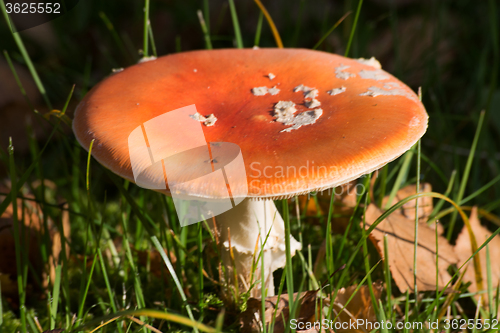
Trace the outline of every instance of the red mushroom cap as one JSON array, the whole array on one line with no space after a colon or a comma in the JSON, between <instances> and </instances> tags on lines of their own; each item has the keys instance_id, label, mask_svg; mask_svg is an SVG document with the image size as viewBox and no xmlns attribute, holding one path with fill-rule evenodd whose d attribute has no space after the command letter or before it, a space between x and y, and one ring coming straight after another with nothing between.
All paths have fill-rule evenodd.
<instances>
[{"instance_id":1,"label":"red mushroom cap","mask_svg":"<svg viewBox=\"0 0 500 333\"><path fill-rule=\"evenodd\" d=\"M246 170L246 182L239 187L248 189L248 197L261 198L283 198L338 186L381 167L410 149L426 131L428 116L417 96L411 89L391 75L378 68L376 61L361 61L323 52L300 49L226 49L178 53L135 65L107 78L92 89L76 109L73 129L79 141L87 150L92 139L96 140L91 154L101 163L120 176L134 181L129 153L128 138L132 131L149 120L168 112L194 104L199 114L205 117L214 114L216 123L206 122L202 127L206 142L230 142L240 146ZM279 101L294 103L296 111L286 120L281 119L276 110ZM218 191L201 185L193 187L190 195L208 198L217 196ZM238 185L232 194L238 196ZM212 157L217 160L217 151Z\"/></svg>"}]
</instances>

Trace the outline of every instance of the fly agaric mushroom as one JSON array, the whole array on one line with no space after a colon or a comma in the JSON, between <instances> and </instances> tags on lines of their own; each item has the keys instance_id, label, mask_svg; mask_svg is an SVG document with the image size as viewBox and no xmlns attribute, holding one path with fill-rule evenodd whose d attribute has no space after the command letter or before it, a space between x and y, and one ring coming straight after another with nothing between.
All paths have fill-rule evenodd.
<instances>
[{"instance_id":1,"label":"fly agaric mushroom","mask_svg":"<svg viewBox=\"0 0 500 333\"><path fill-rule=\"evenodd\" d=\"M428 117L416 94L407 86L381 69L377 60L355 60L323 52L299 49L227 49L178 53L130 67L107 78L88 93L76 110L73 128L79 142L88 150L91 140L95 139L92 154L102 164L124 178L134 181L127 143L129 134L141 124L166 112L194 104L202 118L214 114L218 121L212 126L202 125L206 142L230 142L240 146L247 175L241 186L248 187L247 197L234 208L216 217L218 237L222 246L222 260L229 272L229 282L233 282L233 260L230 254L232 248L240 290L249 290L254 250L258 247L259 235L270 235L264 247L264 268L258 264L254 276L259 277L263 268L268 296L275 294L272 273L285 265L285 242L283 221L273 202L261 199L281 199L338 186L378 169L410 149L426 131ZM210 197L211 187L200 184L189 193L193 196ZM292 238L290 244L292 255L302 247ZM251 296L260 296L260 286L251 290ZM275 75L271 86L268 73ZM170 194L168 186L162 192Z\"/></svg>"}]
</instances>

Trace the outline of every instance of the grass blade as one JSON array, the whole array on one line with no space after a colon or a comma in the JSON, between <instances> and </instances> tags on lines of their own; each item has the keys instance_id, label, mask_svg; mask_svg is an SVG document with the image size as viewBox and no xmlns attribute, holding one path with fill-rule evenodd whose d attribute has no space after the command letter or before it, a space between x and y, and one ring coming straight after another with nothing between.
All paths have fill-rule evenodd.
<instances>
[{"instance_id":1,"label":"grass blade","mask_svg":"<svg viewBox=\"0 0 500 333\"><path fill-rule=\"evenodd\" d=\"M60 117L53 126L53 128L40 152L24 173L16 183L18 187L14 187L11 183L11 191L13 190L18 191L24 184L26 182L38 163L40 163L41 157L55 133L59 130L59 126L61 121ZM0 205L0 216L6 210L8 206L11 203L12 195L7 195ZM65 112L68 104L72 96L73 88L69 95L63 110ZM0 0L0 4L3 5L3 1Z\"/></svg>"},{"instance_id":2,"label":"grass blade","mask_svg":"<svg viewBox=\"0 0 500 333\"><path fill-rule=\"evenodd\" d=\"M321 38L314 46L312 49L314 50L318 48L331 33L349 16L352 12L353 11L349 11L343 15Z\"/></svg>"},{"instance_id":3,"label":"grass blade","mask_svg":"<svg viewBox=\"0 0 500 333\"><path fill-rule=\"evenodd\" d=\"M260 0L254 0L259 7L266 18L271 29L276 42L278 48L284 48L281 38L277 29L270 15L266 9L263 5Z\"/></svg>"},{"instance_id":4,"label":"grass blade","mask_svg":"<svg viewBox=\"0 0 500 333\"><path fill-rule=\"evenodd\" d=\"M126 49L124 44L122 40L115 29L113 24L104 12L100 11L99 16L103 22L110 33L115 43L118 48L126 58L126 59L132 63L134 62L134 60L131 55Z\"/></svg>"},{"instance_id":5,"label":"grass blade","mask_svg":"<svg viewBox=\"0 0 500 333\"><path fill-rule=\"evenodd\" d=\"M364 0L359 0L357 9L356 14L354 20L353 26L351 30L350 35L344 56L348 56L350 49L354 36L361 9L363 1Z\"/></svg>"},{"instance_id":6,"label":"grass blade","mask_svg":"<svg viewBox=\"0 0 500 333\"><path fill-rule=\"evenodd\" d=\"M61 273L62 267L63 266L59 265L56 268L56 275L53 288L52 299L51 303L52 302L50 310L51 310L50 319L50 328L51 330L55 329L57 315L59 299L60 292L61 278Z\"/></svg>"},{"instance_id":7,"label":"grass blade","mask_svg":"<svg viewBox=\"0 0 500 333\"><path fill-rule=\"evenodd\" d=\"M384 208L386 209L392 205L394 198L395 198L398 191L402 186L408 174L412 157L413 157L413 147L412 149L406 152L403 158L403 162L396 179L393 187L390 193L389 198Z\"/></svg>"},{"instance_id":8,"label":"grass blade","mask_svg":"<svg viewBox=\"0 0 500 333\"><path fill-rule=\"evenodd\" d=\"M259 15L254 41L254 46L259 46L261 34L263 21L264 16L262 12L260 12Z\"/></svg>"},{"instance_id":9,"label":"grass blade","mask_svg":"<svg viewBox=\"0 0 500 333\"><path fill-rule=\"evenodd\" d=\"M390 269L389 264L389 259L388 240L387 235L384 235L384 266L385 276L387 300L387 310L388 314L387 318L389 318L389 320L392 320L392 281ZM384 309L381 306L380 309Z\"/></svg>"},{"instance_id":10,"label":"grass blade","mask_svg":"<svg viewBox=\"0 0 500 333\"><path fill-rule=\"evenodd\" d=\"M288 204L288 200L284 198L283 203L283 218L285 226L285 242L286 256L285 275L286 273L287 290L289 298L290 315L289 319L292 320L295 316L294 309L295 311L294 290L293 274L291 254L290 236L291 238L290 227L289 215Z\"/></svg>"},{"instance_id":11,"label":"grass blade","mask_svg":"<svg viewBox=\"0 0 500 333\"><path fill-rule=\"evenodd\" d=\"M370 274L377 268L381 261L380 259L368 272L361 281L358 285L354 291L348 299L344 304L343 308L340 310L334 319L334 323L338 318L339 316L347 307L347 306L355 296L359 290L363 285L367 279Z\"/></svg>"},{"instance_id":12,"label":"grass blade","mask_svg":"<svg viewBox=\"0 0 500 333\"><path fill-rule=\"evenodd\" d=\"M481 111L477 127L473 141L468 158L466 164L462 179L460 185L459 190L455 199L456 202L460 203L464 195L471 169L472 163L474 159L475 153L480 135L485 115L485 110ZM447 239L450 240L452 235L457 216L455 211L451 219L447 234Z\"/></svg>"},{"instance_id":13,"label":"grass blade","mask_svg":"<svg viewBox=\"0 0 500 333\"><path fill-rule=\"evenodd\" d=\"M244 47L243 44L240 28L236 10L234 2L234 0L229 0L229 4L234 30L236 42L236 46L240 49Z\"/></svg>"},{"instance_id":14,"label":"grass blade","mask_svg":"<svg viewBox=\"0 0 500 333\"><path fill-rule=\"evenodd\" d=\"M158 56L156 46L152 29L150 22L148 25L148 32L150 40L152 52L153 52L153 56L156 57Z\"/></svg>"},{"instance_id":15,"label":"grass blade","mask_svg":"<svg viewBox=\"0 0 500 333\"><path fill-rule=\"evenodd\" d=\"M148 45L149 35L148 37L150 23L149 18L150 0L145 0L144 11L144 16L143 37L143 57L147 57L149 56Z\"/></svg>"},{"instance_id":16,"label":"grass blade","mask_svg":"<svg viewBox=\"0 0 500 333\"><path fill-rule=\"evenodd\" d=\"M25 303L26 295L24 274L23 273L27 267L27 263L24 263L21 256L21 252L24 247L20 242L26 238L20 236L19 231L24 232L24 224L20 229L20 224L18 219L17 194L17 178L14 157L14 146L10 137L8 151L9 155L11 190L12 212L13 210L12 221L15 245L15 252L17 272L17 281L19 298L21 323L21 332L27 332L26 319L26 312Z\"/></svg>"},{"instance_id":17,"label":"grass blade","mask_svg":"<svg viewBox=\"0 0 500 333\"><path fill-rule=\"evenodd\" d=\"M210 17L209 4L209 0L203 0L204 22L205 21L207 29L207 31L210 31Z\"/></svg>"},{"instance_id":18,"label":"grass blade","mask_svg":"<svg viewBox=\"0 0 500 333\"><path fill-rule=\"evenodd\" d=\"M206 49L211 49L213 48L212 45L209 31L202 12L203 11L199 10L197 12L198 18L202 29L203 35L204 33L205 43Z\"/></svg>"},{"instance_id":19,"label":"grass blade","mask_svg":"<svg viewBox=\"0 0 500 333\"><path fill-rule=\"evenodd\" d=\"M95 253L89 273L85 275L85 277L87 281L85 285L85 289L80 293L81 297L79 301L79 306L77 314L77 319L82 319L84 310L85 303L92 280L93 273L96 265L97 259L97 253ZM84 267L86 267L87 257L88 256L85 256L84 261Z\"/></svg>"},{"instance_id":20,"label":"grass blade","mask_svg":"<svg viewBox=\"0 0 500 333\"><path fill-rule=\"evenodd\" d=\"M490 256L489 245L487 245L486 248L486 258L487 278L487 284L488 290L487 294L490 313L491 317L495 318L494 317L496 312L493 312L494 307L493 296L493 278L491 268L491 261Z\"/></svg>"},{"instance_id":21,"label":"grass blade","mask_svg":"<svg viewBox=\"0 0 500 333\"><path fill-rule=\"evenodd\" d=\"M329 210L328 215L326 223L327 223L326 232L326 249L325 253L328 278L330 286L333 286L332 280L335 269L335 260L333 252L333 242L331 229L332 219L334 209L335 194L334 190L330 197ZM340 246L341 248L339 254L342 250L343 242Z\"/></svg>"},{"instance_id":22,"label":"grass blade","mask_svg":"<svg viewBox=\"0 0 500 333\"><path fill-rule=\"evenodd\" d=\"M149 309L140 309L138 310L130 310L117 312L113 314L99 318L93 320L88 322L84 325L76 328L73 331L75 332L82 331L86 328L101 324L103 322L109 323L123 317L130 316L144 316L154 318L161 319L169 321L190 327L197 332L199 330L203 332L211 333L215 333L217 331L215 329L206 325L197 322L188 318L172 313ZM105 326L103 325L98 327Z\"/></svg>"},{"instance_id":23,"label":"grass blade","mask_svg":"<svg viewBox=\"0 0 500 333\"><path fill-rule=\"evenodd\" d=\"M158 230L156 226L144 215L141 209L137 203L136 203L132 197L124 187L120 179L108 170L104 168L104 170L115 185L129 204L132 210L141 222L141 226L144 227L150 236L155 235Z\"/></svg>"},{"instance_id":24,"label":"grass blade","mask_svg":"<svg viewBox=\"0 0 500 333\"><path fill-rule=\"evenodd\" d=\"M172 277L177 288L184 303L189 317L191 321L195 322L191 309L190 305L188 303L187 298L183 290L182 286L172 265L169 258L167 256L157 237L153 236L151 239L154 245L159 252ZM194 331L198 333L198 328L195 326L193 326Z\"/></svg>"},{"instance_id":25,"label":"grass blade","mask_svg":"<svg viewBox=\"0 0 500 333\"><path fill-rule=\"evenodd\" d=\"M372 279L370 271L369 254L368 250L367 237L364 237L364 241L362 245L363 254L364 260L365 271L367 282L368 287L373 308L375 313L379 313L379 305L376 298L373 290L373 286ZM366 213L366 209L369 203L369 194L367 190L365 194L364 204L363 219L363 223L362 234L364 235L366 232L365 224L366 225L365 217ZM366 183L369 183L372 177L371 173L366 179ZM383 308L380 308L380 312L383 312Z\"/></svg>"},{"instance_id":26,"label":"grass blade","mask_svg":"<svg viewBox=\"0 0 500 333\"><path fill-rule=\"evenodd\" d=\"M417 266L418 244L419 215L419 202L418 198L415 202L415 214L414 237L414 245L413 268L414 287L415 303L415 307L418 311L418 297L417 274ZM417 144L417 158L416 193L418 194L420 191L420 174L421 148L420 139Z\"/></svg>"},{"instance_id":27,"label":"grass blade","mask_svg":"<svg viewBox=\"0 0 500 333\"><path fill-rule=\"evenodd\" d=\"M20 91L26 100L31 110L34 110L34 107L29 98L19 78L16 70L7 51L5 49L4 51L4 55L11 70L13 74Z\"/></svg>"},{"instance_id":28,"label":"grass blade","mask_svg":"<svg viewBox=\"0 0 500 333\"><path fill-rule=\"evenodd\" d=\"M36 85L42 96L48 108L52 110L52 105L48 97L44 86L33 64L29 55L19 34L20 33L15 33L12 25L7 13L4 2L0 0L0 6L4 16L4 18L11 32L11 34L30 72Z\"/></svg>"},{"instance_id":29,"label":"grass blade","mask_svg":"<svg viewBox=\"0 0 500 333\"><path fill-rule=\"evenodd\" d=\"M460 205L464 205L466 203L479 195L485 191L499 181L500 181L500 175L497 176L489 182L477 190L476 191L460 201L459 203Z\"/></svg>"}]
</instances>

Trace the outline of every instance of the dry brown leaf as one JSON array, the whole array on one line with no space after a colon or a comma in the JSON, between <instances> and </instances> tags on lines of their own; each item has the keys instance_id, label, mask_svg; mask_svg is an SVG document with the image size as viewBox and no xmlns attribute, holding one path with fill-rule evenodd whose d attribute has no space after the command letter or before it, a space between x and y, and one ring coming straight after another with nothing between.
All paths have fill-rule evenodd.
<instances>
[{"instance_id":1,"label":"dry brown leaf","mask_svg":"<svg viewBox=\"0 0 500 333\"><path fill-rule=\"evenodd\" d=\"M432 212L433 208L433 198L425 196L418 198L418 214L419 222L426 222L428 218ZM398 191L395 197L389 206L391 206L396 203L408 197L416 194L416 185L408 185ZM412 200L402 205L400 209L401 214L410 219L415 220L415 208L416 200ZM432 192L432 186L428 183L424 183L420 185L420 192ZM386 207L389 200L389 196L385 196L382 202L382 207Z\"/></svg>"},{"instance_id":2,"label":"dry brown leaf","mask_svg":"<svg viewBox=\"0 0 500 333\"><path fill-rule=\"evenodd\" d=\"M348 322L359 319L362 319L366 322L373 323L377 321L376 315L373 308L370 293L368 286L362 286L356 293L343 312L340 313L338 321L343 322ZM341 288L338 293L335 304L339 312L355 291L356 286L351 286L347 288ZM376 301L379 302L383 289L383 284L380 282L376 282L372 285ZM371 330L367 327L364 326L365 330L341 329L336 330L338 333L357 332L367 332Z\"/></svg>"},{"instance_id":3,"label":"dry brown leaf","mask_svg":"<svg viewBox=\"0 0 500 333\"><path fill-rule=\"evenodd\" d=\"M500 236L496 236L487 245L490 255L490 264L492 283L492 287L496 289L500 281L500 263L497 258L500 258ZM464 226L458 237L454 248L459 260L459 267L473 254L471 246L471 242L467 228ZM478 217L477 207L473 206L469 220L473 232L478 246L479 248L492 234L486 227L482 226ZM464 269L466 269L463 279L466 282L470 282L469 291L473 293L479 291L477 285L474 268L473 261L472 258ZM487 266L486 247L479 252L483 282L483 286L487 287ZM482 298L482 304L488 304L488 298L484 294ZM479 298L479 295L475 297Z\"/></svg>"},{"instance_id":4,"label":"dry brown leaf","mask_svg":"<svg viewBox=\"0 0 500 333\"><path fill-rule=\"evenodd\" d=\"M274 328L273 332L278 333L284 332L286 327L290 326L288 294L282 294L278 303L278 296L268 297L265 301L265 306L264 323L262 321L261 310L261 299L250 298L247 303L247 310L240 316L241 332L246 333L262 332L264 324L268 327L274 318ZM361 286L344 310L341 312L345 305L356 289L356 285L339 289L333 308L332 320L340 313L337 320L339 322L348 322L362 319L366 322L375 322L377 319L373 309L368 286ZM314 323L320 321L320 310L322 313L321 318L324 318L330 305L330 300L326 298L321 299L318 295L318 291L308 291L300 294L299 300L300 304L299 314L296 317L298 327L304 327L304 329L297 329L296 332L320 332L320 330L314 328ZM378 301L382 293L383 287L381 283L374 283L373 288L376 300ZM363 332L362 330L344 329L338 329L337 332L347 333L350 332ZM294 293L294 299L297 298L298 293Z\"/></svg>"},{"instance_id":5,"label":"dry brown leaf","mask_svg":"<svg viewBox=\"0 0 500 333\"><path fill-rule=\"evenodd\" d=\"M376 227L371 233L369 237L374 244L381 257L384 258L384 235L387 235L389 259L389 266L394 280L400 291L403 293L409 289L414 290L413 264L414 258L414 220L409 219L397 212L393 212ZM417 285L419 291L436 290L436 247L435 232L425 224L419 223L417 258ZM458 258L453 248L444 237L438 236L439 255L438 264L438 287L441 291L452 277L446 272L449 266L458 262ZM366 211L365 221L367 230L383 212L371 203Z\"/></svg>"},{"instance_id":6,"label":"dry brown leaf","mask_svg":"<svg viewBox=\"0 0 500 333\"><path fill-rule=\"evenodd\" d=\"M49 272L51 281L55 281L56 273L56 268L59 263L59 258L61 254L62 248L62 242L61 233L58 227L51 223L49 225L52 244L52 251L49 258ZM62 216L61 221L64 237L66 241L65 244L65 253L68 258L70 253L70 248L69 243L71 235L71 229L69 217L69 214L67 210L62 210ZM48 287L47 279L44 279L44 287ZM68 208L68 204L64 204L64 208Z\"/></svg>"},{"instance_id":7,"label":"dry brown leaf","mask_svg":"<svg viewBox=\"0 0 500 333\"><path fill-rule=\"evenodd\" d=\"M15 250L15 243L13 233L12 223L13 209L10 204L0 218L0 273L15 281L17 274ZM41 254L38 244L39 244L39 233L42 226L37 215L26 209L25 212L24 221L26 233L24 244L29 244L28 259L35 269L40 275L43 270L43 266ZM18 217L22 217L22 202L19 198L18 203ZM34 279L28 278L29 283L34 283ZM14 284L15 288L14 293L17 293L17 284Z\"/></svg>"},{"instance_id":8,"label":"dry brown leaf","mask_svg":"<svg viewBox=\"0 0 500 333\"><path fill-rule=\"evenodd\" d=\"M317 201L310 195L303 195L298 197L299 203L300 211L306 210L306 216L309 218L313 218L319 215L327 215L329 210L331 197L332 193L335 193L334 210L335 217L332 218L332 233L344 233L356 205L357 196L356 191L360 189L357 188L357 179L341 186L323 191L317 192L316 197Z\"/></svg>"},{"instance_id":9,"label":"dry brown leaf","mask_svg":"<svg viewBox=\"0 0 500 333\"><path fill-rule=\"evenodd\" d=\"M281 294L278 301L278 296L267 297L265 301L265 307L264 322L267 326L272 322L274 314L275 319L274 332L285 332L285 325L289 325L289 299L288 294ZM247 310L243 312L240 318L240 322L242 325L241 332L259 332L263 331L261 311L261 299L251 298L247 302ZM298 317L296 316L299 322L306 322L313 318L315 313L317 296L317 291L308 291L300 294L299 302L301 304ZM293 294L295 300L297 297L298 293Z\"/></svg>"},{"instance_id":10,"label":"dry brown leaf","mask_svg":"<svg viewBox=\"0 0 500 333\"><path fill-rule=\"evenodd\" d=\"M52 220L48 218L48 224L52 249L49 258L48 267L45 267L41 256L40 247L44 231L43 220L43 213L41 207L31 201L27 200L17 199L17 211L18 221L22 223L24 218L24 225L26 234L24 244L29 244L28 257L30 264L41 279L42 285L37 287L48 288L48 276L50 276L50 280L54 282L55 276L55 268L59 262L59 256L61 252L61 235L58 228ZM15 242L13 234L13 208L11 203L0 217L0 273L12 280L16 280L17 270L15 256ZM65 238L69 241L70 235L70 228L69 215L67 211L63 211L61 221L64 231ZM28 274L28 283L36 285L36 280ZM10 190L2 186L0 192L7 194ZM69 254L69 245L67 242L65 248L67 256ZM17 294L17 284L15 284L13 292ZM4 200L5 196L0 196L0 200ZM32 196L26 195L25 196L32 198Z\"/></svg>"}]
</instances>

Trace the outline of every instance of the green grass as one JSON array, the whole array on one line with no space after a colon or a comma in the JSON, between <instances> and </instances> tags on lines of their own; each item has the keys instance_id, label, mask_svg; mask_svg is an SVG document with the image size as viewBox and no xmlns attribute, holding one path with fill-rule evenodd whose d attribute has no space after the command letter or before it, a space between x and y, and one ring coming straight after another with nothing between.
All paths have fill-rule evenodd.
<instances>
[{"instance_id":1,"label":"green grass","mask_svg":"<svg viewBox=\"0 0 500 333\"><path fill-rule=\"evenodd\" d=\"M12 74L11 80L27 99L25 107L49 128L43 138L35 140L32 126L25 128L30 147L27 153L16 149L21 138L15 136L10 143L0 142L0 175L7 175L11 189L0 204L0 213L13 206L37 203L42 211L44 233L37 244L43 263L47 267L52 249L48 230L50 222L62 227L63 214L70 214L71 238L61 240L71 248L69 254L63 251L57 264L55 279L46 289L41 286L44 276L28 261L28 248L24 215L14 219L16 247L17 295L7 295L4 286L0 286L0 332L40 332L56 328L88 332L99 327L100 332L152 332L155 328L165 332L238 332L238 314L245 309L247 296L236 291L239 304L227 305L220 299L219 254L208 225L211 221L180 228L171 199L128 183L102 167L76 142L64 117L71 116L76 104L90 88L110 73L112 68L129 66L142 57L195 49L251 46L274 47L282 42L285 47L296 46L368 58L374 53L403 81L423 91L423 102L431 117L428 132L417 146L381 170L375 183L373 199L365 192L357 198L357 205L343 233L336 233L333 224L339 216L338 203L330 196L328 211L309 217L295 199L276 202L285 221L285 232L300 240L304 250L293 258L287 250L285 269L275 272L277 292L290 298L291 317L298 316L300 301L293 293L322 287L320 295L333 298L343 286L368 286L372 305L379 320L419 322L442 319L450 314L462 319L495 319L499 303L499 289L494 287L492 248L485 243L478 243L476 252L486 246L488 266L480 305L463 284L456 287L457 293L447 295L439 291L400 293L393 281L387 261L382 261L367 236L374 226L406 202L425 195L436 198L431 223L438 219L452 242L467 219L463 214L467 206L477 205L483 212L482 222L497 236L500 231L499 170L500 119L498 1L491 0L475 4L466 1L415 3L405 6L379 6L375 2L347 0L334 6L325 1L310 4L299 0L264 2L265 12L255 2L162 2L145 0L123 6L118 3L86 0L76 9L52 23L56 43L45 50L37 39L23 32L12 34L6 19L0 23L0 46ZM398 190L407 184L432 183L433 193L419 193L400 202L393 202L369 230L362 228L364 210L371 200L380 205L383 196L395 197ZM26 68L42 98L38 100L26 96L26 86L13 64ZM385 281L381 302L376 300L371 281ZM420 20L411 36L400 25L416 18ZM394 40L391 51L383 51L383 44L390 36ZM62 110L46 120L39 114L53 109ZM419 273L416 251L413 268L415 280ZM366 187L370 185L371 175L358 180ZM455 282L460 280L460 270L452 267ZM390 257L386 237L383 246L385 258ZM335 319L332 305L325 318ZM405 38L415 38L410 50ZM50 180L55 186L47 186L44 180ZM264 260L263 256L256 256L255 262ZM485 299L495 306L485 307ZM450 198L462 209L457 211ZM425 30L433 23L431 34ZM419 59L409 59L414 52ZM33 188L37 179L42 185ZM5 6L0 2L5 19Z\"/></svg>"}]
</instances>

